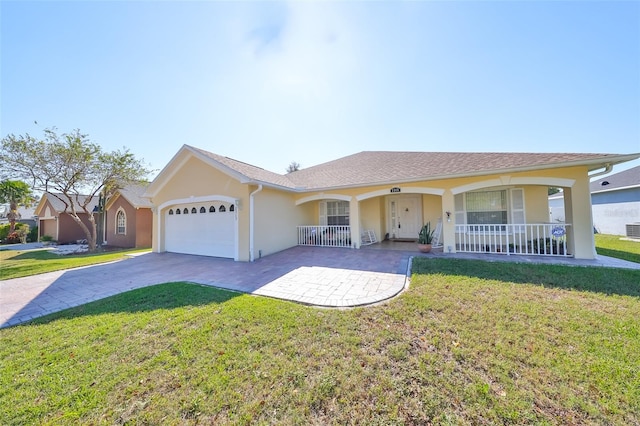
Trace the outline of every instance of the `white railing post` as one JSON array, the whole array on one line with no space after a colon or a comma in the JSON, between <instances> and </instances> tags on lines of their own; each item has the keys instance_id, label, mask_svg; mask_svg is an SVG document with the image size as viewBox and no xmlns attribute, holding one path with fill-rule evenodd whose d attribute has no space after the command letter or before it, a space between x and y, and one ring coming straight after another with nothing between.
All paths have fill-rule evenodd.
<instances>
[{"instance_id":1,"label":"white railing post","mask_svg":"<svg viewBox=\"0 0 640 426\"><path fill-rule=\"evenodd\" d=\"M340 247L351 247L351 231L350 226L333 225L327 226L305 225L297 226L298 232L298 245L313 246Z\"/></svg>"},{"instance_id":2,"label":"white railing post","mask_svg":"<svg viewBox=\"0 0 640 426\"><path fill-rule=\"evenodd\" d=\"M475 253L499 253L544 256L570 256L567 252L567 245L566 230L572 225L565 223L552 224L546 223L525 224L483 225L479 224L455 225L455 234L456 251Z\"/></svg>"}]
</instances>

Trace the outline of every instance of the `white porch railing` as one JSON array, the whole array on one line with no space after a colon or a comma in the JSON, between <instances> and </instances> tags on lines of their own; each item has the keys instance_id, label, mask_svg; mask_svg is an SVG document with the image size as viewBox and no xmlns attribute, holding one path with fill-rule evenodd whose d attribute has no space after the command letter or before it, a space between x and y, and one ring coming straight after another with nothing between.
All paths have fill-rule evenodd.
<instances>
[{"instance_id":1,"label":"white porch railing","mask_svg":"<svg viewBox=\"0 0 640 426\"><path fill-rule=\"evenodd\" d=\"M494 253L549 256L558 256L567 257L572 255L567 253L567 242L566 233L571 224L563 223L549 223L545 224L520 224L486 225L473 224L463 225L456 225L456 251L472 253Z\"/></svg>"},{"instance_id":2,"label":"white porch railing","mask_svg":"<svg viewBox=\"0 0 640 426\"><path fill-rule=\"evenodd\" d=\"M298 226L298 245L317 246L340 247L351 247L351 233L350 226L346 225L335 225L333 226Z\"/></svg>"}]
</instances>

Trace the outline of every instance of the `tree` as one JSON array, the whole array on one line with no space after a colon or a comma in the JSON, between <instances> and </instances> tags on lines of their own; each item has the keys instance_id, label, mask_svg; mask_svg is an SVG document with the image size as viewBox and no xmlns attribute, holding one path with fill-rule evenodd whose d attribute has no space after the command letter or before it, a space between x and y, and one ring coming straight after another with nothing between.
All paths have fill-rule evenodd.
<instances>
[{"instance_id":1,"label":"tree","mask_svg":"<svg viewBox=\"0 0 640 426\"><path fill-rule=\"evenodd\" d=\"M90 207L94 198L101 195L105 198L110 197L114 192L130 182L140 180L150 173L143 162L126 149L104 152L100 146L90 141L89 137L78 130L58 135L55 129L45 129L43 139L38 139L27 134L18 136L11 134L2 139L0 147L0 162L7 173L29 182L34 190L46 192L60 200L65 206L65 210L84 231L90 251L96 250L97 232L96 221ZM90 228L80 218L80 213L85 213L90 223Z\"/></svg>"},{"instance_id":2,"label":"tree","mask_svg":"<svg viewBox=\"0 0 640 426\"><path fill-rule=\"evenodd\" d=\"M294 161L290 163L291 164L287 167L286 172L289 173L294 172L300 170L301 165L298 163Z\"/></svg>"},{"instance_id":3,"label":"tree","mask_svg":"<svg viewBox=\"0 0 640 426\"><path fill-rule=\"evenodd\" d=\"M553 195L560 192L560 188L556 187L549 187L548 190L548 195Z\"/></svg>"},{"instance_id":4,"label":"tree","mask_svg":"<svg viewBox=\"0 0 640 426\"><path fill-rule=\"evenodd\" d=\"M17 209L19 204L29 205L35 199L28 184L24 182L20 181L5 180L0 183L0 203L10 203L9 213L7 215L10 225L9 233L15 232L15 224L19 216Z\"/></svg>"}]
</instances>

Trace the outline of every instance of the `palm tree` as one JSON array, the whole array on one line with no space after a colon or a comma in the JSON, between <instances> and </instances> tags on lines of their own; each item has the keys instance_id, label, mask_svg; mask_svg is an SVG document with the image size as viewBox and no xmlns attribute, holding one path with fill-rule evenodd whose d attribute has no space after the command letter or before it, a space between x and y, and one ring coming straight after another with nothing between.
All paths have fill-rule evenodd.
<instances>
[{"instance_id":1,"label":"palm tree","mask_svg":"<svg viewBox=\"0 0 640 426\"><path fill-rule=\"evenodd\" d=\"M9 213L7 215L10 225L9 233L15 232L15 225L16 221L19 217L17 210L19 204L29 205L34 199L31 189L25 182L5 180L5 181L0 182L0 202L7 203L7 201L10 205Z\"/></svg>"}]
</instances>

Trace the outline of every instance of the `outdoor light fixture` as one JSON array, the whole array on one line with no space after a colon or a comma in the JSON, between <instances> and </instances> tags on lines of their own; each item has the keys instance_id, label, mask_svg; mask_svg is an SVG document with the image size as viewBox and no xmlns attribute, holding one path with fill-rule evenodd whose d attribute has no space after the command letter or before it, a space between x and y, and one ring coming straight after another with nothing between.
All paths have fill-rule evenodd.
<instances>
[{"instance_id":1,"label":"outdoor light fixture","mask_svg":"<svg viewBox=\"0 0 640 426\"><path fill-rule=\"evenodd\" d=\"M450 216L451 212L450 211L446 211L447 218L447 222L450 222L451 221Z\"/></svg>"}]
</instances>

